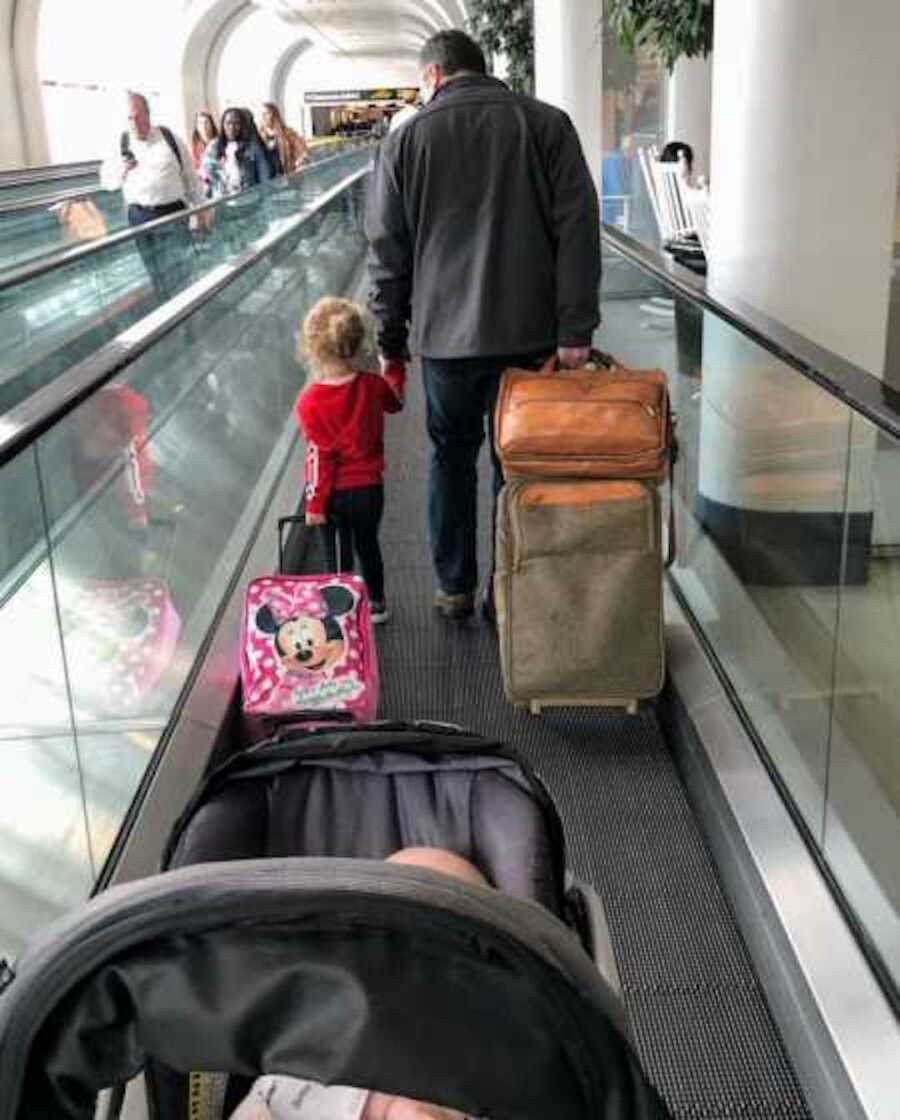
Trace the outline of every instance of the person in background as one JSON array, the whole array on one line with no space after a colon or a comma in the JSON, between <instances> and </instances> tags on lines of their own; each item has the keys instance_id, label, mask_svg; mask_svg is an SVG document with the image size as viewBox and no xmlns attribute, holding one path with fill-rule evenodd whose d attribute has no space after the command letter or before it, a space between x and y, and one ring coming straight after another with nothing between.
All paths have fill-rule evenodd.
<instances>
[{"instance_id":1,"label":"person in background","mask_svg":"<svg viewBox=\"0 0 900 1120\"><path fill-rule=\"evenodd\" d=\"M434 606L445 618L462 619L474 613L477 587L477 468L486 427L491 444L495 497L504 479L493 446L491 418L503 370L510 365L531 366L555 352L562 367L583 366L599 319L600 237L597 193L572 122L559 108L516 93L488 74L481 46L459 29L436 32L424 45L418 58L424 109L382 143L367 194L366 232L369 244L370 307L378 323L378 346L384 361L404 362L409 349L420 356L426 399L427 430L432 445L428 511L432 552L437 579ZM490 579L482 611L493 621Z\"/></svg>"},{"instance_id":2,"label":"person in background","mask_svg":"<svg viewBox=\"0 0 900 1120\"><path fill-rule=\"evenodd\" d=\"M680 165L680 172L685 181L690 184L693 182L693 165L694 159L693 150L689 144L679 141L671 141L664 146L659 156L659 163L676 163Z\"/></svg>"},{"instance_id":3,"label":"person in background","mask_svg":"<svg viewBox=\"0 0 900 1120\"><path fill-rule=\"evenodd\" d=\"M262 142L268 153L275 175L289 175L298 170L307 158L307 144L299 133L285 124L277 105L271 102L265 102L262 107L259 130Z\"/></svg>"},{"instance_id":4,"label":"person in background","mask_svg":"<svg viewBox=\"0 0 900 1120\"><path fill-rule=\"evenodd\" d=\"M404 96L404 100L405 104L394 114L390 121L389 130L392 133L415 117L420 108L417 103L418 95L418 91L414 90L409 90Z\"/></svg>"},{"instance_id":5,"label":"person in background","mask_svg":"<svg viewBox=\"0 0 900 1120\"><path fill-rule=\"evenodd\" d=\"M299 395L295 407L297 419L306 437L306 523L321 526L329 571L352 570L355 552L370 596L373 623L382 623L389 617L385 599L383 562L378 537L384 504L384 414L402 410L406 371L404 362L386 364L383 376L357 369L355 364L365 339L365 322L362 310L348 300L333 297L319 300L303 321L302 348L312 365L312 379Z\"/></svg>"},{"instance_id":6,"label":"person in background","mask_svg":"<svg viewBox=\"0 0 900 1120\"><path fill-rule=\"evenodd\" d=\"M203 195L188 151L184 143L166 127L153 125L149 104L145 96L135 91L127 94L128 130L121 134L116 152L105 160L101 169L101 187L106 190L121 190L126 203L128 225L135 227L184 210L201 202ZM190 270L191 243L187 223L180 222L138 238L137 247L160 299L167 298L181 287Z\"/></svg>"},{"instance_id":7,"label":"person in background","mask_svg":"<svg viewBox=\"0 0 900 1120\"><path fill-rule=\"evenodd\" d=\"M192 162L205 194L208 198L212 190L203 170L203 156L210 143L218 137L218 130L212 115L204 110L197 113L191 139L191 154Z\"/></svg>"},{"instance_id":8,"label":"person in background","mask_svg":"<svg viewBox=\"0 0 900 1120\"><path fill-rule=\"evenodd\" d=\"M191 156L195 169L199 171L205 151L209 144L218 137L218 129L211 114L206 111L199 111L196 116L191 141Z\"/></svg>"},{"instance_id":9,"label":"person in background","mask_svg":"<svg viewBox=\"0 0 900 1120\"><path fill-rule=\"evenodd\" d=\"M219 135L208 144L202 160L202 171L211 186L212 196L217 197L235 194L273 178L271 164L257 132L252 116L247 110L232 107L225 110L222 117Z\"/></svg>"}]
</instances>

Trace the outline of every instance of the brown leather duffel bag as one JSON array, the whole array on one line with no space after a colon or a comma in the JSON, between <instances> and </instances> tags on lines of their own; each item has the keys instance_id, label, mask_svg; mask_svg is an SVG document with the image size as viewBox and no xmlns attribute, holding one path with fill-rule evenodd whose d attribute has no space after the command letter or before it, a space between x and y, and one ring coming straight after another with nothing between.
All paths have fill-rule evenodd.
<instances>
[{"instance_id":1,"label":"brown leather duffel bag","mask_svg":"<svg viewBox=\"0 0 900 1120\"><path fill-rule=\"evenodd\" d=\"M663 483L668 473L671 453L672 423L666 375L661 369L633 370L620 366L609 356L593 351L589 368L557 370L555 354L540 370L508 369L503 374L494 417L495 445L506 477L546 477L637 479Z\"/></svg>"}]
</instances>

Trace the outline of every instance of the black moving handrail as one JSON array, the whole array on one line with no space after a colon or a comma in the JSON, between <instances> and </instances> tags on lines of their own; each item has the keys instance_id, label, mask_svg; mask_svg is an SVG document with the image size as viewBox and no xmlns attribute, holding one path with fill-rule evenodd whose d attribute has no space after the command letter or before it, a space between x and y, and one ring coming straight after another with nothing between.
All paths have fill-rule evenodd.
<instances>
[{"instance_id":1,"label":"black moving handrail","mask_svg":"<svg viewBox=\"0 0 900 1120\"><path fill-rule=\"evenodd\" d=\"M710 312L863 416L881 430L900 440L900 392L860 367L790 328L728 292L719 291L709 276L704 278L674 262L671 257L604 223L602 229L603 239L620 254L695 306Z\"/></svg>"},{"instance_id":2,"label":"black moving handrail","mask_svg":"<svg viewBox=\"0 0 900 1120\"><path fill-rule=\"evenodd\" d=\"M278 243L291 235L350 186L370 172L363 166L335 184L283 226L268 233L242 251L233 261L217 266L187 289L109 342L93 355L74 365L59 377L27 398L0 418L0 469L129 365L254 265Z\"/></svg>"},{"instance_id":3,"label":"black moving handrail","mask_svg":"<svg viewBox=\"0 0 900 1120\"><path fill-rule=\"evenodd\" d=\"M263 192L277 189L281 185L294 182L314 169L319 169L351 152L361 150L372 145L368 143L362 143L357 146L350 144L333 156L307 163L291 175L277 178L263 184L258 184L240 193L206 201L193 207L159 218L136 227L129 227L95 240L43 255L0 274L0 292L36 279L54 270L87 258L109 248L138 238L152 232L184 221L194 215L226 205L253 191Z\"/></svg>"}]
</instances>

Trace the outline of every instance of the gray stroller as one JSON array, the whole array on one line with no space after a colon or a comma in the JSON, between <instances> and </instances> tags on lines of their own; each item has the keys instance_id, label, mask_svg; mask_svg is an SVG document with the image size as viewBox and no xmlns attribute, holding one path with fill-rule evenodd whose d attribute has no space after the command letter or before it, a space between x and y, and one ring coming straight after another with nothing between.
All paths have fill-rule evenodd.
<instances>
[{"instance_id":1,"label":"gray stroller","mask_svg":"<svg viewBox=\"0 0 900 1120\"><path fill-rule=\"evenodd\" d=\"M119 1088L142 1072L151 1116L158 1120L224 1120L260 1073L285 1073L327 1084L350 1085L432 1102L493 1120L660 1120L669 1116L632 1051L619 998L588 955L599 935L587 891L566 884L560 821L550 798L522 760L501 744L442 725L378 724L314 730L281 729L278 739L234 756L203 783L171 837L163 874L106 892L34 939L0 998L0 1097L3 1120L93 1119L100 1091L113 1089L106 1115L118 1114ZM495 889L474 886L419 868L381 862L392 850L418 845L447 847L477 864Z\"/></svg>"}]
</instances>

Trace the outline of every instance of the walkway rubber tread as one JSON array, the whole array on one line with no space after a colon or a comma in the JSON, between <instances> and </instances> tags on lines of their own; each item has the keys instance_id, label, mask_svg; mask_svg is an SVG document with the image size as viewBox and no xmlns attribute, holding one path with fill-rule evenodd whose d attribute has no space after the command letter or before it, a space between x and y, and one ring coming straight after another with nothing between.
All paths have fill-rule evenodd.
<instances>
[{"instance_id":1,"label":"walkway rubber tread","mask_svg":"<svg viewBox=\"0 0 900 1120\"><path fill-rule=\"evenodd\" d=\"M479 618L459 625L442 619L432 608L433 584L426 530L426 444L421 381L413 369L404 413L388 418L386 508L382 532L391 620L378 631L383 688L380 715L387 718L429 718L455 722L514 744L536 768L554 796L564 820L570 867L596 887L604 902L634 1038L647 1072L680 1120L802 1120L810 1116L651 708L634 717L600 710L558 709L536 718L511 707L504 698L493 631ZM486 462L483 455L480 558L488 557Z\"/></svg>"}]
</instances>

